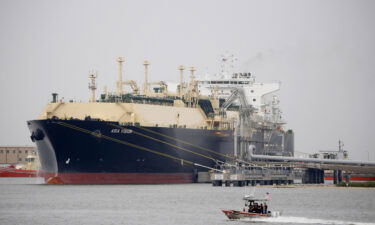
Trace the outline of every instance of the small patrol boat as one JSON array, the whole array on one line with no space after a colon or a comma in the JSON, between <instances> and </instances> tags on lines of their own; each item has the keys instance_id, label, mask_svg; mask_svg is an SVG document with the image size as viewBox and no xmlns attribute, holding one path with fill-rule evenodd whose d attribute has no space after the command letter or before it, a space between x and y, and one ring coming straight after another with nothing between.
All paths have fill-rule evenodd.
<instances>
[{"instance_id":1,"label":"small patrol boat","mask_svg":"<svg viewBox=\"0 0 375 225\"><path fill-rule=\"evenodd\" d=\"M269 211L268 208L267 202L270 201L268 197L262 199L260 198L256 198L252 195L248 195L243 198L245 202L245 206L242 211L234 210L222 210L223 213L230 219L256 218L271 217L277 217L281 215L281 212L277 211L273 211L273 212Z\"/></svg>"}]
</instances>

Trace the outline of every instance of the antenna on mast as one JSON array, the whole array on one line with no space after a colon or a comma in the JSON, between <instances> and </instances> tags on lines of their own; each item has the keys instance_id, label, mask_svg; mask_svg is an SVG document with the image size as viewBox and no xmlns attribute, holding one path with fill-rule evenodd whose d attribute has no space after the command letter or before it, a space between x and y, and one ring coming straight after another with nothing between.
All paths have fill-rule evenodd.
<instances>
[{"instance_id":1,"label":"antenna on mast","mask_svg":"<svg viewBox=\"0 0 375 225\"><path fill-rule=\"evenodd\" d=\"M227 52L225 52L225 53L221 55L220 65L221 69L220 73L221 73L222 78L230 78L234 65L235 61L237 61L237 59L234 55Z\"/></svg>"},{"instance_id":2,"label":"antenna on mast","mask_svg":"<svg viewBox=\"0 0 375 225\"><path fill-rule=\"evenodd\" d=\"M340 139L339 142L339 147L338 145L339 149L339 152L343 151L343 148L341 148L345 145L344 144Z\"/></svg>"},{"instance_id":3,"label":"antenna on mast","mask_svg":"<svg viewBox=\"0 0 375 225\"><path fill-rule=\"evenodd\" d=\"M98 77L98 76L96 71L90 71L89 74L89 78L91 81L89 84L89 89L91 92L90 102L96 102L96 99L95 92L97 88L95 79Z\"/></svg>"}]
</instances>

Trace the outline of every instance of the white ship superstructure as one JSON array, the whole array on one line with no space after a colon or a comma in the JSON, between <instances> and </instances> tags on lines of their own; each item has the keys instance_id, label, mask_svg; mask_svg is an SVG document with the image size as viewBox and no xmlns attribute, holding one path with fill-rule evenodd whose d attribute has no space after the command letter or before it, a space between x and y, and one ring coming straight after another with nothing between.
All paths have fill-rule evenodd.
<instances>
[{"instance_id":1,"label":"white ship superstructure","mask_svg":"<svg viewBox=\"0 0 375 225\"><path fill-rule=\"evenodd\" d=\"M282 124L284 123L281 117L281 110L280 110L278 97L274 93L280 89L281 82L264 83L255 81L255 77L249 72L242 72L238 73L229 71L234 66L228 65L233 62L232 56L223 56L222 60L222 64L220 73L213 75L205 75L204 78L197 79L199 94L205 96L213 97L221 99L227 99L231 94L234 88L241 88L244 90L248 104L253 106L256 110L256 114L264 120L268 122Z\"/></svg>"},{"instance_id":2,"label":"white ship superstructure","mask_svg":"<svg viewBox=\"0 0 375 225\"><path fill-rule=\"evenodd\" d=\"M280 82L270 83L261 83L255 82L255 78L249 73L234 73L231 79L221 79L217 76L207 79L198 79L198 85L199 93L204 96L208 96L210 97L214 96L220 99L225 99L229 97L234 87L242 88L245 92L248 103L252 105L256 109L259 116L263 116L267 120L271 122L278 123L282 123L281 118L281 111L279 108L279 101L276 95L271 95L280 89Z\"/></svg>"},{"instance_id":3,"label":"white ship superstructure","mask_svg":"<svg viewBox=\"0 0 375 225\"><path fill-rule=\"evenodd\" d=\"M285 133L283 126L285 122L282 117L278 97L274 93L280 89L281 82L269 82L271 83L256 82L255 77L249 72L233 72L233 64L235 60L233 55L223 55L221 61L221 70L219 73L212 75L207 74L203 77L196 80L199 95L207 96L211 99L220 99L220 106L232 93L237 88L243 90L246 97L247 104L252 106L254 109L252 120L254 123L252 139L254 151L259 154L280 155L293 155L293 133L290 129ZM239 104L234 102L234 108Z\"/></svg>"}]
</instances>

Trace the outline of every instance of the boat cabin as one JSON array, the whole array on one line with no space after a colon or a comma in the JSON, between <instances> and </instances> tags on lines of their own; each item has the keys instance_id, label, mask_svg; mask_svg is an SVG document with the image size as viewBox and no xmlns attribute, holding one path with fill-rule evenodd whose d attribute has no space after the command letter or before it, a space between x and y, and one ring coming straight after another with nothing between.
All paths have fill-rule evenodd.
<instances>
[{"instance_id":1,"label":"boat cabin","mask_svg":"<svg viewBox=\"0 0 375 225\"><path fill-rule=\"evenodd\" d=\"M242 199L245 201L245 206L244 211L246 211L250 213L266 214L269 213L267 203L268 199L263 199L257 198L259 199L252 197L254 196L246 196Z\"/></svg>"}]
</instances>

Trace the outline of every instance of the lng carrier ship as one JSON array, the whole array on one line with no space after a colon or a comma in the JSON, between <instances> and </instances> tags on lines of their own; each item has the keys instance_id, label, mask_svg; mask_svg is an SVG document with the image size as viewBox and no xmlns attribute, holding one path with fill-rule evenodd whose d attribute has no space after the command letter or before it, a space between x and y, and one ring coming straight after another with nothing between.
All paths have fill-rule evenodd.
<instances>
[{"instance_id":1,"label":"lng carrier ship","mask_svg":"<svg viewBox=\"0 0 375 225\"><path fill-rule=\"evenodd\" d=\"M251 149L258 154L293 156L293 131L284 131L277 97L272 94L279 89L279 83L256 83L254 77L249 73L230 73L223 71L217 76L203 79L195 79L195 68L190 67L190 80L185 83L183 78L184 66L179 67L180 81L177 85L163 81L149 82L148 72L149 62L144 62L144 80L142 91L134 80L123 80L123 57L117 59L119 69L116 92L111 94L106 88L97 100L95 95L97 87L94 73L89 74L91 96L89 102L59 101L57 94L53 94L53 101L47 104L37 120L27 121L32 141L36 143L41 165L40 174L45 177L46 183L71 184L144 184L167 183L190 183L196 181L198 172L205 172L215 168L218 164L248 157L248 152L237 152L235 147L240 141L235 129L238 125L240 105L234 103L229 106L225 104L228 93L233 92L232 88L239 87L243 88L249 105L253 106L252 120ZM124 86L129 86L132 91L126 94Z\"/></svg>"}]
</instances>

